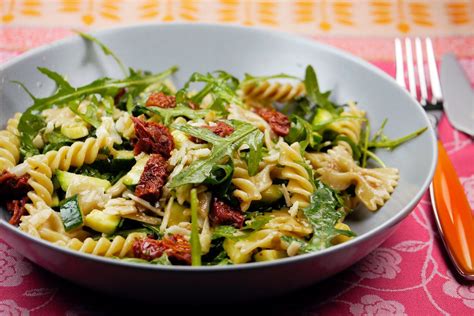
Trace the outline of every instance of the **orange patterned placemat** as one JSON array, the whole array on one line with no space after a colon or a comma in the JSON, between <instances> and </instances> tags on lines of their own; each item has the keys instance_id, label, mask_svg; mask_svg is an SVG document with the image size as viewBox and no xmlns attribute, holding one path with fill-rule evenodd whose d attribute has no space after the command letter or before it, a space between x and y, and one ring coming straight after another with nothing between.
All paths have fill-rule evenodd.
<instances>
[{"instance_id":1,"label":"orange patterned placemat","mask_svg":"<svg viewBox=\"0 0 474 316\"><path fill-rule=\"evenodd\" d=\"M8 26L77 27L84 28L104 28L119 25L149 22L167 22L171 21L231 23L266 26L309 35L383 36L416 35L444 36L451 35L474 35L474 0L295 0L119 0L0 0L0 24Z\"/></svg>"}]
</instances>

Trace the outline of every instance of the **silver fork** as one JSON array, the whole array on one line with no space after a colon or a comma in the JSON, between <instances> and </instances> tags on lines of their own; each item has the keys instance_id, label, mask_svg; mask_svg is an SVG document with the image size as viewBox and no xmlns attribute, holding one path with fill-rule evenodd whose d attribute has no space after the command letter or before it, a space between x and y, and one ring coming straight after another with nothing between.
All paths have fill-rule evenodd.
<instances>
[{"instance_id":1,"label":"silver fork","mask_svg":"<svg viewBox=\"0 0 474 316\"><path fill-rule=\"evenodd\" d=\"M422 41L419 37L415 39L415 51L416 55L413 54L413 47L411 38L405 38L405 51L406 63L404 63L404 58L402 40L398 38L395 41L396 71L396 81L402 88L407 89L410 93L422 106L426 110L435 131L442 113L443 100L441 87L432 43L430 38L425 39L427 63L429 74L429 79L431 90L431 100L429 100L427 80L425 74L425 66ZM406 64L407 75L408 79L408 88L405 81L405 73L404 64ZM417 82L416 78L418 78L419 88L419 94L417 90ZM415 68L417 69L417 75L416 77Z\"/></svg>"},{"instance_id":2,"label":"silver fork","mask_svg":"<svg viewBox=\"0 0 474 316\"><path fill-rule=\"evenodd\" d=\"M452 164L441 142L438 140L438 161L433 180L430 186L430 195L437 224L439 231L450 258L459 274L469 280L474 280L474 229L472 213L463 188ZM413 47L411 38L405 38L405 55L403 51L402 40L397 38L395 42L396 72L396 80L401 87L408 90L413 97L417 100L426 111L435 130L442 114L443 100L441 88L432 42L430 38L425 39L425 47L431 92L432 97L429 99L425 69L423 47L421 38L415 38L415 55L413 51ZM408 83L408 88L405 81L405 66L407 71ZM417 80L419 85L419 94L417 90ZM418 70L416 75L415 68Z\"/></svg>"}]
</instances>

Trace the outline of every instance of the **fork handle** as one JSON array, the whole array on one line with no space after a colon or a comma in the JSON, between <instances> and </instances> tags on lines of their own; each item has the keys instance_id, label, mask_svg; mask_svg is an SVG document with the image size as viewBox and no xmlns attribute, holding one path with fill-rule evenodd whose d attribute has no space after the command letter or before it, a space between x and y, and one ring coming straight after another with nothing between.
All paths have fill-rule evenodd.
<instances>
[{"instance_id":1,"label":"fork handle","mask_svg":"<svg viewBox=\"0 0 474 316\"><path fill-rule=\"evenodd\" d=\"M433 181L432 193L434 198L434 208L437 213L438 224L447 249L459 272L464 276L470 278L474 277L474 224L472 212L463 188L456 173L456 172L442 143L438 139L438 162Z\"/></svg>"}]
</instances>

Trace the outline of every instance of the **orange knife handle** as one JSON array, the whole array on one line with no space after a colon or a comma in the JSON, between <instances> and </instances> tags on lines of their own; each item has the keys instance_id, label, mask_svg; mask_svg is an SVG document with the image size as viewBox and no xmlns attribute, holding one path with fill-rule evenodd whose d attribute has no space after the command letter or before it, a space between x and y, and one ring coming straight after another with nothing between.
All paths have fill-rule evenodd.
<instances>
[{"instance_id":1,"label":"orange knife handle","mask_svg":"<svg viewBox=\"0 0 474 316\"><path fill-rule=\"evenodd\" d=\"M438 219L444 240L449 252L456 263L457 267L463 275L474 275L474 224L472 212L463 188L448 155L441 142L438 140L438 162L433 181L433 193L436 206Z\"/></svg>"}]
</instances>

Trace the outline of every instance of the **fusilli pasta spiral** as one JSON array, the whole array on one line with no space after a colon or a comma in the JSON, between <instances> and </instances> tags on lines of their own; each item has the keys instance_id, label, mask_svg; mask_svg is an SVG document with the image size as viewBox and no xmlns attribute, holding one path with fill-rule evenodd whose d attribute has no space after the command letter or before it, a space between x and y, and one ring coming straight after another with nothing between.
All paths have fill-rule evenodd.
<instances>
[{"instance_id":1,"label":"fusilli pasta spiral","mask_svg":"<svg viewBox=\"0 0 474 316\"><path fill-rule=\"evenodd\" d=\"M364 121L365 115L365 111L361 110L352 102L349 105L349 109L341 114L341 117L346 117L347 119L340 120L329 125L329 128L338 133L346 136L356 144L358 144L360 139L361 132Z\"/></svg>"},{"instance_id":2,"label":"fusilli pasta spiral","mask_svg":"<svg viewBox=\"0 0 474 316\"><path fill-rule=\"evenodd\" d=\"M76 167L80 167L85 164L92 164L96 159L100 150L104 148L109 143L106 137L101 137L97 138L89 138L82 142L76 142L69 146L63 146L57 151L50 151L45 154L48 164L53 171L57 169L64 170L68 170L71 166Z\"/></svg>"},{"instance_id":3,"label":"fusilli pasta spiral","mask_svg":"<svg viewBox=\"0 0 474 316\"><path fill-rule=\"evenodd\" d=\"M305 92L305 85L301 82L295 84L266 81L263 82L249 82L244 84L242 88L243 93L245 98L266 102L278 102L283 103L288 102L306 93Z\"/></svg>"},{"instance_id":4,"label":"fusilli pasta spiral","mask_svg":"<svg viewBox=\"0 0 474 316\"><path fill-rule=\"evenodd\" d=\"M106 257L117 257L121 258L128 257L133 257L132 250L133 244L136 239L145 238L147 234L141 233L131 233L125 238L121 236L117 236L110 240L107 238L103 237L97 240L90 238L85 239L83 242L78 239L74 238L67 242L58 242L58 244L67 248L81 252Z\"/></svg>"},{"instance_id":5,"label":"fusilli pasta spiral","mask_svg":"<svg viewBox=\"0 0 474 316\"><path fill-rule=\"evenodd\" d=\"M16 113L15 116L7 121L7 125L5 130L0 131L0 172L9 168L14 167L18 163L20 156L20 144L19 133L17 128L21 113Z\"/></svg>"},{"instance_id":6,"label":"fusilli pasta spiral","mask_svg":"<svg viewBox=\"0 0 474 316\"><path fill-rule=\"evenodd\" d=\"M42 155L30 157L26 160L27 168L27 173L30 177L28 183L33 190L28 193L28 196L34 205L40 201L44 201L48 206L52 205L54 186L51 179L52 177L52 172L51 168L47 165L46 161L46 157Z\"/></svg>"},{"instance_id":7,"label":"fusilli pasta spiral","mask_svg":"<svg viewBox=\"0 0 474 316\"><path fill-rule=\"evenodd\" d=\"M270 187L272 183L272 180L270 176L270 172L275 165L267 165L259 172L254 176L251 177L248 172L247 164L241 159L236 157L234 160L234 172L232 180L232 183L236 188L233 193L234 196L238 198L241 202L240 206L242 211L248 210L252 201L256 201L262 199L261 193Z\"/></svg>"},{"instance_id":8,"label":"fusilli pasta spiral","mask_svg":"<svg viewBox=\"0 0 474 316\"><path fill-rule=\"evenodd\" d=\"M313 186L310 180L310 175L303 165L304 161L300 153L300 147L299 143L293 143L290 147L287 143L283 142L280 145L281 155L280 153L279 164L283 166L281 173L282 178L289 180L287 187L287 189L290 194L290 199L292 203L299 202L299 207L304 208L309 205L310 197L314 190Z\"/></svg>"}]
</instances>

